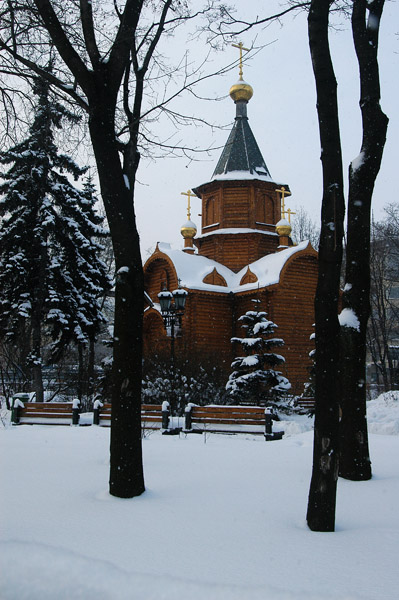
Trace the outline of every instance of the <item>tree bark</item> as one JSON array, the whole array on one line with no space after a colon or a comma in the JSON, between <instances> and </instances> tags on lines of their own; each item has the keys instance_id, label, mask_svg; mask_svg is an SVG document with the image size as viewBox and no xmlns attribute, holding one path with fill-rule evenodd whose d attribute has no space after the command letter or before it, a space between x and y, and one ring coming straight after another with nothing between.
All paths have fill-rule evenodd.
<instances>
[{"instance_id":1,"label":"tree bark","mask_svg":"<svg viewBox=\"0 0 399 600\"><path fill-rule=\"evenodd\" d=\"M32 349L31 356L32 364L31 368L33 384L33 388L35 392L35 396L36 402L44 402L44 390L42 373L41 340L41 313L37 314L37 311L32 311Z\"/></svg>"},{"instance_id":2,"label":"tree bark","mask_svg":"<svg viewBox=\"0 0 399 600\"><path fill-rule=\"evenodd\" d=\"M84 359L83 352L84 348L83 344L79 343L77 348L78 352L78 384L77 395L80 403L82 403L83 396L84 382Z\"/></svg>"},{"instance_id":3,"label":"tree bark","mask_svg":"<svg viewBox=\"0 0 399 600\"><path fill-rule=\"evenodd\" d=\"M32 304L31 329L31 348L30 356L33 385L36 397L36 402L44 402L44 390L42 368L42 332L43 310L45 295L46 276L47 250L42 246L36 244L33 253L37 258L37 267L35 273L36 281L34 285L35 293Z\"/></svg>"},{"instance_id":4,"label":"tree bark","mask_svg":"<svg viewBox=\"0 0 399 600\"><path fill-rule=\"evenodd\" d=\"M90 133L97 164L102 196L110 229L114 252L116 273L114 335L113 344L112 400L110 482L110 494L120 497L133 497L141 494L145 490L142 462L141 433L142 327L144 285L141 256L133 204L134 180L123 173L120 157L115 139L113 111L104 109L111 104L103 95L91 112L89 121Z\"/></svg>"},{"instance_id":5,"label":"tree bark","mask_svg":"<svg viewBox=\"0 0 399 600\"><path fill-rule=\"evenodd\" d=\"M334 531L335 523L336 489L338 474L339 450L339 417L338 394L339 364L339 333L338 310L340 271L342 259L343 220L345 210L343 188L342 162L336 90L337 86L329 49L328 34L328 26L330 2L326 0L312 0L308 20L309 41L317 93L317 105L321 146L321 156L323 176L323 195L322 204L318 280L315 301L316 351L315 386L315 419L313 465L308 504L307 519L309 528L316 531Z\"/></svg>"},{"instance_id":6,"label":"tree bark","mask_svg":"<svg viewBox=\"0 0 399 600\"><path fill-rule=\"evenodd\" d=\"M357 319L357 326L345 326L341 328L342 364L342 388L341 401L342 417L341 422L340 475L350 480L367 480L371 478L371 463L369 455L366 410L366 372L367 324L370 313L370 238L371 203L375 181L380 168L385 143L388 120L380 107L380 91L377 55L379 26L384 0L375 0L369 3L365 0L353 0L352 27L354 43L359 65L361 88L360 105L362 116L363 137L360 156L349 166L349 183L347 241L346 282L343 297L343 308L352 311ZM365 11L369 11L367 20Z\"/></svg>"},{"instance_id":7,"label":"tree bark","mask_svg":"<svg viewBox=\"0 0 399 600\"><path fill-rule=\"evenodd\" d=\"M87 377L87 394L89 400L93 397L95 384L95 343L96 339L94 334L90 334L89 343L88 354Z\"/></svg>"}]
</instances>

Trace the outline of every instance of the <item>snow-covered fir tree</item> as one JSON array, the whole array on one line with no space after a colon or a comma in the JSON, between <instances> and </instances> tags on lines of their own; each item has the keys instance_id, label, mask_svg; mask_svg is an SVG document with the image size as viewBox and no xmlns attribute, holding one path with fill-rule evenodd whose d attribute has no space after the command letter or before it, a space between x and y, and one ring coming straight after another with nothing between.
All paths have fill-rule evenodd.
<instances>
[{"instance_id":1,"label":"snow-covered fir tree","mask_svg":"<svg viewBox=\"0 0 399 600\"><path fill-rule=\"evenodd\" d=\"M96 200L92 182L88 179L82 190L74 186L71 180L77 181L87 170L81 168L68 156L59 152L54 139L54 131L61 128L63 122L76 121L75 117L52 97L47 82L38 79L33 89L37 99L33 121L27 138L19 144L0 154L0 165L12 165L0 175L4 182L0 185L0 332L10 343L25 331L29 337L30 353L28 359L38 400L43 399L42 366L44 340L52 339L50 354L56 358L69 343L86 344L104 319L98 300L110 285L106 267L99 257L101 249L98 239L107 235L93 206Z\"/></svg>"},{"instance_id":2,"label":"snow-covered fir tree","mask_svg":"<svg viewBox=\"0 0 399 600\"><path fill-rule=\"evenodd\" d=\"M233 370L226 385L232 399L238 403L248 403L265 404L282 408L282 401L283 393L288 391L291 387L290 382L275 367L284 364L285 360L283 356L272 351L273 348L284 346L284 341L280 338L272 336L278 325L267 319L267 313L259 310L249 310L238 319L245 332L245 337L235 337L231 339L232 343L240 345L242 355L235 358L231 365ZM261 301L254 300L257 307Z\"/></svg>"}]
</instances>

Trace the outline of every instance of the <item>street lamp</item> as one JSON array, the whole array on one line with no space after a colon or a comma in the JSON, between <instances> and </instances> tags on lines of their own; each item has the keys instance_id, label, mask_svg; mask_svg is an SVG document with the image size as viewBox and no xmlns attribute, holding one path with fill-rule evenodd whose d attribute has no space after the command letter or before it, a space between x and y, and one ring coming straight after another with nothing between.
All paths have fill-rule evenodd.
<instances>
[{"instance_id":1,"label":"street lamp","mask_svg":"<svg viewBox=\"0 0 399 600\"><path fill-rule=\"evenodd\" d=\"M167 335L170 335L171 341L171 355L173 382L173 386L175 382L175 339L176 327L180 328L183 314L184 314L185 305L188 294L187 290L181 289L179 283L179 288L171 292L164 290L158 294L161 311ZM176 404L175 393L172 389L171 406L172 404L172 414L174 414L177 407Z\"/></svg>"},{"instance_id":2,"label":"street lamp","mask_svg":"<svg viewBox=\"0 0 399 600\"><path fill-rule=\"evenodd\" d=\"M162 315L167 335L170 331L171 343L171 351L172 365L174 362L175 327L181 327L182 317L184 313L185 305L188 294L189 293L180 287L172 292L165 290L161 291L158 295Z\"/></svg>"}]
</instances>

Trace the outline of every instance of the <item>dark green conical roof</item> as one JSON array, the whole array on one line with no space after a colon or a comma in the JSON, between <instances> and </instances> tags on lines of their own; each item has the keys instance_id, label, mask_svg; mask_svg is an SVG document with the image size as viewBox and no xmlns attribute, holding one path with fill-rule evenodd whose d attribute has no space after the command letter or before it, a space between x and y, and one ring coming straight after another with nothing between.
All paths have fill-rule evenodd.
<instances>
[{"instance_id":1,"label":"dark green conical roof","mask_svg":"<svg viewBox=\"0 0 399 600\"><path fill-rule=\"evenodd\" d=\"M270 173L267 167L248 122L246 101L238 101L236 104L236 116L234 125L213 174L212 178L216 178L220 176L232 174L232 178L236 172L241 172L244 177L246 172L249 176L257 176L271 179Z\"/></svg>"}]
</instances>

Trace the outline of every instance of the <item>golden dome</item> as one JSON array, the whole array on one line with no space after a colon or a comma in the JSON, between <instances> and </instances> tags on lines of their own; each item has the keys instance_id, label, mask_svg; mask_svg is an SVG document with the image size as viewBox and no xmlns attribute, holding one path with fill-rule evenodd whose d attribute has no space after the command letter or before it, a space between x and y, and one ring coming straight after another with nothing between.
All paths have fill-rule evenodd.
<instances>
[{"instance_id":1,"label":"golden dome","mask_svg":"<svg viewBox=\"0 0 399 600\"><path fill-rule=\"evenodd\" d=\"M240 80L230 88L230 96L234 102L240 101L244 101L248 102L252 98L253 94L253 87L242 80Z\"/></svg>"},{"instance_id":2,"label":"golden dome","mask_svg":"<svg viewBox=\"0 0 399 600\"><path fill-rule=\"evenodd\" d=\"M184 239L190 239L194 238L197 232L197 228L195 224L195 223L190 220L187 221L187 222L183 224L180 230L181 234L182 235Z\"/></svg>"},{"instance_id":3,"label":"golden dome","mask_svg":"<svg viewBox=\"0 0 399 600\"><path fill-rule=\"evenodd\" d=\"M290 236L292 231L292 228L289 222L285 219L281 219L276 225L276 230L279 236Z\"/></svg>"}]
</instances>

